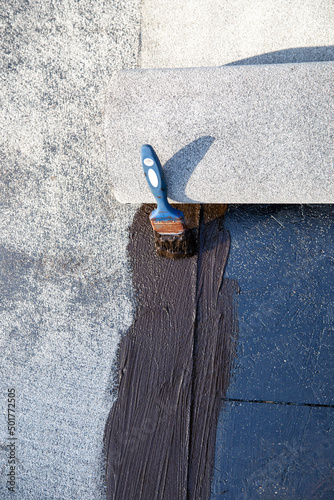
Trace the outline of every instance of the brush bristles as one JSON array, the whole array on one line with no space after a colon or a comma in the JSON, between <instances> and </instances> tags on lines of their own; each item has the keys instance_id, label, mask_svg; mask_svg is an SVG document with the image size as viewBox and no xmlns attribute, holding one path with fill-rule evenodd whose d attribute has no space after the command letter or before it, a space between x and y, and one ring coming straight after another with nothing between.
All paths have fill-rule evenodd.
<instances>
[{"instance_id":1,"label":"brush bristles","mask_svg":"<svg viewBox=\"0 0 334 500\"><path fill-rule=\"evenodd\" d=\"M155 231L154 232L155 240L155 244L156 250L159 256L174 259L188 257L194 255L196 246L194 236L192 232L188 228L180 234L161 234Z\"/></svg>"}]
</instances>

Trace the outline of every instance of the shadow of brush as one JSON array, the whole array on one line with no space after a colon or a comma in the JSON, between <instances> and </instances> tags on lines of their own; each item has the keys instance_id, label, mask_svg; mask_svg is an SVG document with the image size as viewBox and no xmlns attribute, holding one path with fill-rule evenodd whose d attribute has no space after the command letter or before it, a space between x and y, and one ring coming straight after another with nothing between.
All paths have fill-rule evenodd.
<instances>
[{"instance_id":1,"label":"shadow of brush","mask_svg":"<svg viewBox=\"0 0 334 500\"><path fill-rule=\"evenodd\" d=\"M209 136L203 136L193 141L181 149L168 160L164 165L164 172L167 184L173 186L168 192L168 195L171 200L184 203L199 203L199 201L189 198L185 192L187 184L192 174L197 166L210 148L215 139L214 137L207 135ZM177 180L177 182L169 182L172 178Z\"/></svg>"}]
</instances>

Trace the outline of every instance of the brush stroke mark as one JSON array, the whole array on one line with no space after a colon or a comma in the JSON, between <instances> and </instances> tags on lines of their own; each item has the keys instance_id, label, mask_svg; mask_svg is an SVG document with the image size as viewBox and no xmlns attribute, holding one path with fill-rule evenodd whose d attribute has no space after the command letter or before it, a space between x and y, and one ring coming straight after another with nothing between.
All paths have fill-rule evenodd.
<instances>
[{"instance_id":1,"label":"brush stroke mark","mask_svg":"<svg viewBox=\"0 0 334 500\"><path fill-rule=\"evenodd\" d=\"M107 499L130 500L167 498L185 500L188 470L192 361L196 303L197 256L181 260L162 259L156 255L152 230L148 216L153 206L146 205L141 208L135 216L130 232L129 252L133 270L133 281L139 304L134 322L123 341L119 352L120 364L119 396L111 411L107 422L105 436L107 463ZM193 206L193 212L198 212L198 207ZM189 220L188 212L184 210L185 215Z\"/></svg>"},{"instance_id":2,"label":"brush stroke mark","mask_svg":"<svg viewBox=\"0 0 334 500\"><path fill-rule=\"evenodd\" d=\"M209 498L212 475L216 437L216 431L222 399L226 393L229 383L231 369L236 351L237 332L238 328L236 310L235 297L239 290L237 283L233 280L223 279L230 247L230 236L223 226L223 216L226 209L225 205L204 205L202 212L199 239L198 271L196 301L197 305L196 316L196 325L194 341L194 360L192 392L189 469L188 486L188 500L205 500Z\"/></svg>"},{"instance_id":3,"label":"brush stroke mark","mask_svg":"<svg viewBox=\"0 0 334 500\"><path fill-rule=\"evenodd\" d=\"M134 322L121 344L119 354L119 386L118 397L109 415L105 431L105 442L107 465L107 498L120 500L173 499L193 499L204 500L209 497L212 466L214 453L216 425L222 397L226 394L234 342L230 333L236 329L236 315L231 303L237 288L233 280L222 280L229 249L229 235L222 227L222 218L226 207L216 206L202 210L198 256L177 261L157 257L148 216L154 206L144 205L137 213L131 228L129 249L133 270L133 280L139 304ZM193 228L198 225L199 207L192 205L183 207L188 227Z\"/></svg>"}]
</instances>

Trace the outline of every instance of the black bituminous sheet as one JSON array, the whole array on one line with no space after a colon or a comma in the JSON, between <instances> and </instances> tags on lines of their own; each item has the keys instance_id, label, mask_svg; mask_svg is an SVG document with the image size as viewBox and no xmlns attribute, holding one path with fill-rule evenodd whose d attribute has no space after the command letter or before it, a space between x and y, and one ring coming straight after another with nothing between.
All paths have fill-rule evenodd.
<instances>
[{"instance_id":1,"label":"black bituminous sheet","mask_svg":"<svg viewBox=\"0 0 334 500\"><path fill-rule=\"evenodd\" d=\"M334 403L333 398L334 376L333 322L334 284L334 210L332 205L312 206L230 206L225 218L225 226L231 234L231 249L225 277L237 280L240 287L238 298L238 316L239 330L237 351L227 396L228 400L221 411L217 432L215 461L211 500L230 500L283 498L290 500L328 500L334 498L333 452L334 446L333 431Z\"/></svg>"},{"instance_id":2,"label":"black bituminous sheet","mask_svg":"<svg viewBox=\"0 0 334 500\"><path fill-rule=\"evenodd\" d=\"M138 307L134 323L123 340L120 350L120 377L118 398L111 411L106 426L107 482L107 498L120 500L175 499L181 500L188 498L202 500L209 497L212 464L214 455L216 425L222 397L227 389L229 369L234 349L233 331L236 323L232 299L237 288L234 282L222 280L230 245L229 237L222 227L223 206L206 207L202 210L198 244L198 256L175 261L157 257L154 247L152 230L147 216L153 207L144 205L136 215L131 229L129 249L132 263L134 285L138 295ZM186 216L191 227L198 224L199 206L186 206Z\"/></svg>"}]
</instances>

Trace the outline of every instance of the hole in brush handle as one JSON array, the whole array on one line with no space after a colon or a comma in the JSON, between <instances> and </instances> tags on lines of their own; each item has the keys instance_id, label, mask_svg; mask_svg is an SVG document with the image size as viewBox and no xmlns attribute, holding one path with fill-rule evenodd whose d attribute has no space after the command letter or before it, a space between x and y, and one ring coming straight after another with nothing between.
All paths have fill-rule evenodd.
<instances>
[{"instance_id":1,"label":"hole in brush handle","mask_svg":"<svg viewBox=\"0 0 334 500\"><path fill-rule=\"evenodd\" d=\"M152 169L150 168L148 171L148 177L150 182L154 188L158 187L159 181L156 172ZM145 160L144 161L145 163Z\"/></svg>"}]
</instances>

